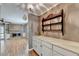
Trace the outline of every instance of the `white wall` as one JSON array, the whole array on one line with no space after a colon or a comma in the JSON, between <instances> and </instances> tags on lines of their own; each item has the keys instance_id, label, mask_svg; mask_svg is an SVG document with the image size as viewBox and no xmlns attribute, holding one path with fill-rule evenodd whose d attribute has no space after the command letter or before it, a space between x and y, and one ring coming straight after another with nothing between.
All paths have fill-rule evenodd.
<instances>
[{"instance_id":1,"label":"white wall","mask_svg":"<svg viewBox=\"0 0 79 59\"><path fill-rule=\"evenodd\" d=\"M32 41L33 35L37 35L39 32L39 28L38 30L39 26L39 18L37 16L30 14L29 13L28 20L29 18L27 26L27 31L29 42L29 48L32 48Z\"/></svg>"}]
</instances>

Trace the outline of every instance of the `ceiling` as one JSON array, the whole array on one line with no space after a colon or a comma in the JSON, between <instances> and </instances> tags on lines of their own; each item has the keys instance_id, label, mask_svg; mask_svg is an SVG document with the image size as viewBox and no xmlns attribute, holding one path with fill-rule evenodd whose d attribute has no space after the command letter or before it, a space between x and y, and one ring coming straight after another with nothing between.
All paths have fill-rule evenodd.
<instances>
[{"instance_id":1,"label":"ceiling","mask_svg":"<svg viewBox=\"0 0 79 59\"><path fill-rule=\"evenodd\" d=\"M17 4L21 9L28 12L29 13L31 13L35 15L39 16L43 14L52 8L57 6L59 4L57 3L28 3L22 4L24 3L20 4Z\"/></svg>"},{"instance_id":2,"label":"ceiling","mask_svg":"<svg viewBox=\"0 0 79 59\"><path fill-rule=\"evenodd\" d=\"M27 23L28 21L27 16L28 18L27 14L28 16L28 13L33 14L37 16L39 16L43 14L52 8L56 7L58 4L59 3L5 3L1 4L0 2L0 4L1 10L0 8L1 12L0 10L1 17L0 18L3 18L10 22L15 23L19 23L17 24L21 23L19 24Z\"/></svg>"}]
</instances>

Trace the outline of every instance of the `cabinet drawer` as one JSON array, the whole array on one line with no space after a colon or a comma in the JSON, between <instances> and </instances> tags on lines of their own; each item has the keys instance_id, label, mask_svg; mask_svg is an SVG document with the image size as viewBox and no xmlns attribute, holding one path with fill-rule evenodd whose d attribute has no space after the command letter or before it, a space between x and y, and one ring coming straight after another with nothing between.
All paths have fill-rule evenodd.
<instances>
[{"instance_id":1,"label":"cabinet drawer","mask_svg":"<svg viewBox=\"0 0 79 59\"><path fill-rule=\"evenodd\" d=\"M43 45L51 49L52 49L52 44L44 41L43 40L42 45Z\"/></svg>"},{"instance_id":2,"label":"cabinet drawer","mask_svg":"<svg viewBox=\"0 0 79 59\"><path fill-rule=\"evenodd\" d=\"M77 54L72 52L59 47L55 46L53 46L53 51L56 51L61 54L65 56L77 56Z\"/></svg>"},{"instance_id":3,"label":"cabinet drawer","mask_svg":"<svg viewBox=\"0 0 79 59\"><path fill-rule=\"evenodd\" d=\"M64 56L60 54L55 51L53 51L53 56Z\"/></svg>"},{"instance_id":4,"label":"cabinet drawer","mask_svg":"<svg viewBox=\"0 0 79 59\"><path fill-rule=\"evenodd\" d=\"M35 40L33 40L32 43L33 45L37 45L37 41Z\"/></svg>"},{"instance_id":5,"label":"cabinet drawer","mask_svg":"<svg viewBox=\"0 0 79 59\"><path fill-rule=\"evenodd\" d=\"M52 52L53 50L43 45L42 48L42 55L45 56L52 56Z\"/></svg>"}]
</instances>

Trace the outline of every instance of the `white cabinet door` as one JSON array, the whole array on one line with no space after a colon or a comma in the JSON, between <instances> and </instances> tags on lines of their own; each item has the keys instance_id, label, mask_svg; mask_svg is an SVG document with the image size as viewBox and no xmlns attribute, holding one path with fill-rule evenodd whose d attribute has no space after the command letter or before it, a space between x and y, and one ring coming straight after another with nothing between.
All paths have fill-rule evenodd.
<instances>
[{"instance_id":1,"label":"white cabinet door","mask_svg":"<svg viewBox=\"0 0 79 59\"><path fill-rule=\"evenodd\" d=\"M42 43L42 55L45 56L52 56L52 50L53 52L52 46L53 45L44 41Z\"/></svg>"},{"instance_id":2,"label":"white cabinet door","mask_svg":"<svg viewBox=\"0 0 79 59\"><path fill-rule=\"evenodd\" d=\"M47 47L43 45L42 48L42 55L45 56L52 56L52 49L50 49Z\"/></svg>"},{"instance_id":3,"label":"white cabinet door","mask_svg":"<svg viewBox=\"0 0 79 59\"><path fill-rule=\"evenodd\" d=\"M39 38L37 41L37 51L40 56L42 52L42 42Z\"/></svg>"},{"instance_id":4,"label":"white cabinet door","mask_svg":"<svg viewBox=\"0 0 79 59\"><path fill-rule=\"evenodd\" d=\"M41 45L42 47L42 41L41 40L37 38L33 38L33 47L36 52L40 55L41 55L42 50L40 49L42 49Z\"/></svg>"},{"instance_id":5,"label":"white cabinet door","mask_svg":"<svg viewBox=\"0 0 79 59\"><path fill-rule=\"evenodd\" d=\"M37 44L36 40L34 40L32 41L33 45L33 49L36 50L37 48Z\"/></svg>"},{"instance_id":6,"label":"white cabinet door","mask_svg":"<svg viewBox=\"0 0 79 59\"><path fill-rule=\"evenodd\" d=\"M53 51L53 56L64 56L60 54L55 51Z\"/></svg>"},{"instance_id":7,"label":"white cabinet door","mask_svg":"<svg viewBox=\"0 0 79 59\"><path fill-rule=\"evenodd\" d=\"M77 56L77 54L67 50L63 48L57 46L53 46L53 51L56 51L61 54L65 56Z\"/></svg>"}]
</instances>

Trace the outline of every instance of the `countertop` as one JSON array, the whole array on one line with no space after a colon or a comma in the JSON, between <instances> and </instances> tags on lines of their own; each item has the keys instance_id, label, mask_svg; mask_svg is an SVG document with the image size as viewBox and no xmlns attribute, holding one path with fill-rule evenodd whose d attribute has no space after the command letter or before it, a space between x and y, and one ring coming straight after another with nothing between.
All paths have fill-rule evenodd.
<instances>
[{"instance_id":1,"label":"countertop","mask_svg":"<svg viewBox=\"0 0 79 59\"><path fill-rule=\"evenodd\" d=\"M75 53L79 54L79 42L70 41L62 39L53 38L44 36L33 36L39 38L40 39L50 43L58 46L71 51Z\"/></svg>"}]
</instances>

